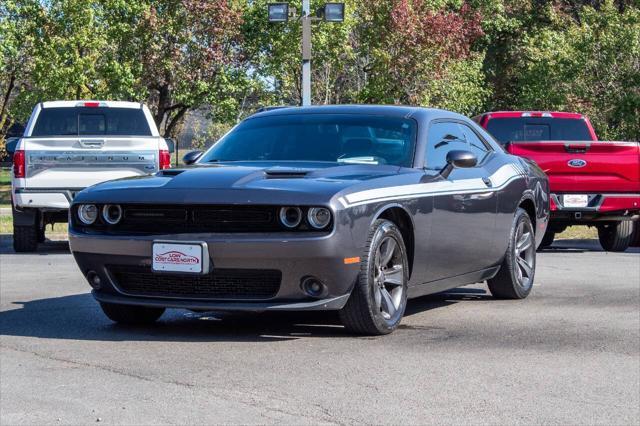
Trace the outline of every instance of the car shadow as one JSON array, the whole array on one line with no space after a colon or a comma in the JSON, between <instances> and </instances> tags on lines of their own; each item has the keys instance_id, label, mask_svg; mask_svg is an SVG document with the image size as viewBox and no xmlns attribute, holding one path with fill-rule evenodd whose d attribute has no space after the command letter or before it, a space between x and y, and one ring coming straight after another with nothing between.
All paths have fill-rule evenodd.
<instances>
[{"instance_id":1,"label":"car shadow","mask_svg":"<svg viewBox=\"0 0 640 426\"><path fill-rule=\"evenodd\" d=\"M326 338L355 337L340 324L337 312L285 312L253 313L198 313L182 310L168 310L157 323L147 326L127 326L114 324L105 317L90 294L78 294L66 296L42 299L25 302L14 302L9 310L0 312L0 336L17 336L56 339L103 341L149 341L178 342L189 341L212 342L250 342L283 341L305 337ZM419 298L409 301L405 317L464 301L476 301L490 298L483 289L455 289L447 292ZM415 327L404 324L399 329L410 329Z\"/></svg>"},{"instance_id":2,"label":"car shadow","mask_svg":"<svg viewBox=\"0 0 640 426\"><path fill-rule=\"evenodd\" d=\"M541 250L538 252L547 253L571 253L596 252L604 252L598 240L594 239L561 239L553 242L551 246ZM630 247L623 253L640 253L640 247Z\"/></svg>"}]
</instances>

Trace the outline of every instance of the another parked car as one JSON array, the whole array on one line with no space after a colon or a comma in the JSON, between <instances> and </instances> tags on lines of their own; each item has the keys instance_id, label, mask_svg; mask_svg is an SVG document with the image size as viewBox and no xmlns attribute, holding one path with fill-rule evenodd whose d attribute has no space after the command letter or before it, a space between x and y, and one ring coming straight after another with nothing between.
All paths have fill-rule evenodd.
<instances>
[{"instance_id":1,"label":"another parked car","mask_svg":"<svg viewBox=\"0 0 640 426\"><path fill-rule=\"evenodd\" d=\"M77 192L96 183L119 178L151 174L170 166L170 151L164 138L160 137L148 108L140 103L103 101L57 101L40 103L34 109L23 136L17 143L13 157L13 175L12 184L14 249L19 252L35 251L39 242L44 241L46 223L67 222L69 204Z\"/></svg>"},{"instance_id":2,"label":"another parked car","mask_svg":"<svg viewBox=\"0 0 640 426\"><path fill-rule=\"evenodd\" d=\"M486 280L494 297L524 299L533 288L535 269L535 247L545 232L549 214L548 181L536 165L504 152L489 134L466 117L447 111L407 107L329 106L277 109L250 116L203 154L190 154L189 163L199 157L192 168L166 170L154 176L108 182L84 190L75 197L71 210L70 245L74 256L106 315L116 322L141 323L156 321L167 307L196 310L269 311L338 310L347 329L364 334L387 334L399 325L407 299Z\"/></svg>"},{"instance_id":3,"label":"another parked car","mask_svg":"<svg viewBox=\"0 0 640 426\"><path fill-rule=\"evenodd\" d=\"M534 161L549 175L551 194L551 222L541 246L545 247L551 245L557 233L563 232L570 225L585 225L597 227L600 243L606 251L625 251L633 240L633 221L640 220L640 142L599 141L587 117L578 113L518 111L514 112L489 112L473 118L504 145L508 152Z\"/></svg>"}]
</instances>

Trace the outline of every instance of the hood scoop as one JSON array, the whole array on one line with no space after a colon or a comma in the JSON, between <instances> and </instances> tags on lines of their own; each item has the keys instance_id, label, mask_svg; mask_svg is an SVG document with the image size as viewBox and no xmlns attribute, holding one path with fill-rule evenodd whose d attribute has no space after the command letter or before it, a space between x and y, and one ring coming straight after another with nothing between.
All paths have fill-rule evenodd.
<instances>
[{"instance_id":1,"label":"hood scoop","mask_svg":"<svg viewBox=\"0 0 640 426\"><path fill-rule=\"evenodd\" d=\"M267 179L287 179L304 178L312 171L307 169L281 168L272 168L264 171L264 173Z\"/></svg>"}]
</instances>

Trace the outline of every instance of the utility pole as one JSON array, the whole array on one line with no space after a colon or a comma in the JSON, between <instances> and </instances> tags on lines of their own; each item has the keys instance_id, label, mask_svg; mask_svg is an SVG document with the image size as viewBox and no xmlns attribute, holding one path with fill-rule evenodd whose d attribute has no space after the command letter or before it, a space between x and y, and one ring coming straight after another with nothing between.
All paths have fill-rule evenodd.
<instances>
[{"instance_id":1,"label":"utility pole","mask_svg":"<svg viewBox=\"0 0 640 426\"><path fill-rule=\"evenodd\" d=\"M312 56L311 37L311 29L312 19L310 15L310 0L302 0L302 106L311 106L311 60Z\"/></svg>"}]
</instances>

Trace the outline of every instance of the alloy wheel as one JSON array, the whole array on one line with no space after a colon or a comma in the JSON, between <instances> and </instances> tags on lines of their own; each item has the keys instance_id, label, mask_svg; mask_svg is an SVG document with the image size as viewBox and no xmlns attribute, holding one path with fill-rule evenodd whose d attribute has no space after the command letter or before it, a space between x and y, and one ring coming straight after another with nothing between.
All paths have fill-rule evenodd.
<instances>
[{"instance_id":1,"label":"alloy wheel","mask_svg":"<svg viewBox=\"0 0 640 426\"><path fill-rule=\"evenodd\" d=\"M530 227L526 226L525 222L521 221L517 228L515 239L515 257L517 265L517 283L523 288L527 288L531 285L535 267L535 247L533 233Z\"/></svg>"},{"instance_id":2,"label":"alloy wheel","mask_svg":"<svg viewBox=\"0 0 640 426\"><path fill-rule=\"evenodd\" d=\"M396 314L401 307L403 299L405 271L402 250L396 240L392 236L387 236L382 241L375 252L373 276L373 294L376 307L382 315L385 320L391 320Z\"/></svg>"}]
</instances>

